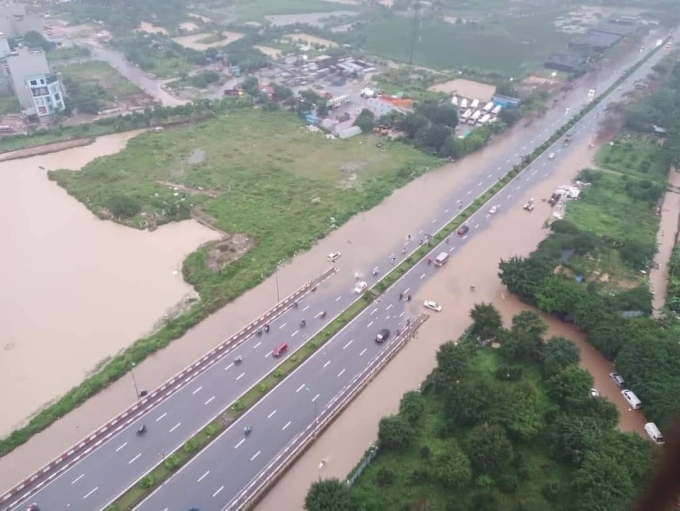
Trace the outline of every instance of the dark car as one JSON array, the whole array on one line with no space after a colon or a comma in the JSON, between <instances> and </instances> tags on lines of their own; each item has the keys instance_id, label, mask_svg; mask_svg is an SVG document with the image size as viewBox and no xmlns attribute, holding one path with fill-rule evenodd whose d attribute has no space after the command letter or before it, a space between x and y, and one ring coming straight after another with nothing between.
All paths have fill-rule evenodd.
<instances>
[{"instance_id":1,"label":"dark car","mask_svg":"<svg viewBox=\"0 0 680 511\"><path fill-rule=\"evenodd\" d=\"M375 339L376 343L381 343L388 339L390 335L390 331L387 329L382 329L378 334Z\"/></svg>"},{"instance_id":2,"label":"dark car","mask_svg":"<svg viewBox=\"0 0 680 511\"><path fill-rule=\"evenodd\" d=\"M466 234L469 230L469 226L467 225L463 225L458 229L457 234L461 236Z\"/></svg>"}]
</instances>

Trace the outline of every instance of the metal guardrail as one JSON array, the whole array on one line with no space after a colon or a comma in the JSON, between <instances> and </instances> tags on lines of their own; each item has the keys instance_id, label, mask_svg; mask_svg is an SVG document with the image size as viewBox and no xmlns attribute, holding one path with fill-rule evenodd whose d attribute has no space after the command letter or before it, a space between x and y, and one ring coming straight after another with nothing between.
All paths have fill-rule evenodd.
<instances>
[{"instance_id":1,"label":"metal guardrail","mask_svg":"<svg viewBox=\"0 0 680 511\"><path fill-rule=\"evenodd\" d=\"M254 508L297 459L304 453L318 437L338 416L349 404L392 359L405 345L423 323L430 317L422 312L392 341L392 348L380 353L335 396L320 412L314 422L309 425L305 430L294 437L277 455L270 463L261 470L239 495L237 495L222 511L239 510L250 510Z\"/></svg>"},{"instance_id":2,"label":"metal guardrail","mask_svg":"<svg viewBox=\"0 0 680 511\"><path fill-rule=\"evenodd\" d=\"M185 368L170 379L67 450L18 484L6 491L0 498L0 505L8 505L2 511L11 511L65 470L72 466L130 423L165 400L256 333L257 329L284 313L296 301L314 289L321 283L337 272L337 268L332 267L315 279L306 283L255 320Z\"/></svg>"}]
</instances>

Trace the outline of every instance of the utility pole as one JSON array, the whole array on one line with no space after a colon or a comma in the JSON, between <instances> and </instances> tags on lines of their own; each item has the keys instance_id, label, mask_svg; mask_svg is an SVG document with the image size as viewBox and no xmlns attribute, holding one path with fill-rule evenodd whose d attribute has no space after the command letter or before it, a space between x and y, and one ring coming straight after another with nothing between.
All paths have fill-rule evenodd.
<instances>
[{"instance_id":1,"label":"utility pole","mask_svg":"<svg viewBox=\"0 0 680 511\"><path fill-rule=\"evenodd\" d=\"M411 43L409 57L409 63L408 61L409 66L413 66L413 56L414 52L419 21L419 9L420 7L419 0L415 0L414 7L413 25L412 30Z\"/></svg>"}]
</instances>

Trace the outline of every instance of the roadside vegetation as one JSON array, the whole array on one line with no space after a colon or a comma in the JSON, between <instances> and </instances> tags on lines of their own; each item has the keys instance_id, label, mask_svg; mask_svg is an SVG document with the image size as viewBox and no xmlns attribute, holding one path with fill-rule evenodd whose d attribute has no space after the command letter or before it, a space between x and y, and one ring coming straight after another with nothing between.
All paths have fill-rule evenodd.
<instances>
[{"instance_id":1,"label":"roadside vegetation","mask_svg":"<svg viewBox=\"0 0 680 511\"><path fill-rule=\"evenodd\" d=\"M168 36L160 34L150 34L134 32L126 35L114 38L111 42L113 48L122 52L127 60L136 64L144 71L158 77L175 77L192 70L196 67L207 64L205 52L201 52L181 45L175 42Z\"/></svg>"},{"instance_id":2,"label":"roadside vegetation","mask_svg":"<svg viewBox=\"0 0 680 511\"><path fill-rule=\"evenodd\" d=\"M547 326L535 312L522 312L513 318L511 328L503 328L499 312L491 305L477 304L470 313L474 323L462 341L443 343L437 354L437 366L418 390L403 395L398 413L379 421L377 455L350 488L336 479L313 483L304 502L306 511L418 509L494 511L504 509L572 511L619 511L627 506L649 479L655 448L651 442L634 434L617 431L618 413L615 405L603 397L591 397L592 375L578 367L579 349L566 338L543 339Z\"/></svg>"},{"instance_id":3,"label":"roadside vegetation","mask_svg":"<svg viewBox=\"0 0 680 511\"><path fill-rule=\"evenodd\" d=\"M568 204L566 220L552 223L552 233L528 258L515 257L500 263L500 275L504 284L524 301L576 324L588 334L589 342L609 359L616 362L616 368L643 403L646 416L662 428L670 426L680 409L674 397L680 392L680 348L677 341L680 330L677 314L677 298L678 252L677 247L670 262L670 278L667 307L671 313L661 314L659 319L651 319L651 295L648 284L641 271L648 270L656 253L656 235L658 219L655 209L666 187L661 170L680 161L680 64L676 64L666 83L654 93L625 108L627 127L636 129L637 133L624 135L623 139L603 151L597 160L610 169L605 171L582 170L580 178L592 184L584 189L582 200ZM662 147L652 135L654 124L668 130Z\"/></svg>"}]
</instances>

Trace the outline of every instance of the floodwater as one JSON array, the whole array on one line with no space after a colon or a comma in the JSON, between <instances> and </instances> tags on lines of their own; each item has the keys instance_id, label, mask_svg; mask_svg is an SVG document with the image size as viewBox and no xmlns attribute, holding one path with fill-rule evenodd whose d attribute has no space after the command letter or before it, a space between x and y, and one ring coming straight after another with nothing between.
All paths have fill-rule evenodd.
<instances>
[{"instance_id":1,"label":"floodwater","mask_svg":"<svg viewBox=\"0 0 680 511\"><path fill-rule=\"evenodd\" d=\"M669 182L674 189L670 189L666 193L663 201L660 226L657 236L658 253L655 259L660 268L650 270L650 286L653 293L653 306L655 315L659 315L666 299L669 274L668 264L675 244L678 231L680 218L680 194L678 190L680 186L680 172L672 169L669 176Z\"/></svg>"},{"instance_id":2,"label":"floodwater","mask_svg":"<svg viewBox=\"0 0 680 511\"><path fill-rule=\"evenodd\" d=\"M0 207L0 236L4 241L0 257L0 308L3 318L0 365L0 388L21 390L17 392L4 391L0 405L0 434L4 435L48 402L60 396L77 384L104 359L113 355L150 330L166 311L193 290L182 280L181 265L186 255L203 243L217 237L216 233L191 221L164 226L153 233L138 231L100 220L46 176L47 169L69 168L78 169L96 157L119 152L139 131L102 137L90 145L50 154L0 163L0 187L4 192Z\"/></svg>"},{"instance_id":3,"label":"floodwater","mask_svg":"<svg viewBox=\"0 0 680 511\"><path fill-rule=\"evenodd\" d=\"M244 37L244 34L230 31L221 31L221 33L225 35L225 39L210 43L200 43L199 41L207 37L212 34L205 33L182 36L173 38L173 41L185 47L197 50L198 51L204 51L209 48L213 47L222 46L235 42Z\"/></svg>"},{"instance_id":4,"label":"floodwater","mask_svg":"<svg viewBox=\"0 0 680 511\"><path fill-rule=\"evenodd\" d=\"M316 13L293 14L279 15L272 15L266 16L267 20L270 21L273 26L284 26L298 23L323 28L324 24L322 21L326 20L332 17L351 16L356 16L358 12L350 11L344 11L341 10L337 11Z\"/></svg>"},{"instance_id":5,"label":"floodwater","mask_svg":"<svg viewBox=\"0 0 680 511\"><path fill-rule=\"evenodd\" d=\"M344 479L370 444L376 440L378 421L384 416L398 412L399 400L404 392L415 389L434 368L436 351L441 343L458 338L469 324L469 310L478 302L494 303L508 325L512 316L529 308L509 295L497 276L499 261L517 255L528 255L547 234L544 224L551 212L550 207L538 199L549 196L558 185L568 183L580 169L587 166L594 151L588 150L586 142L572 152L556 173L525 192L513 209L500 212L494 218L492 227L474 236L462 251L452 256L448 264L414 296L412 313L419 312L422 300L435 300L443 306L443 313L433 313L418 334L308 450L257 507L258 511L274 511L280 509L300 510L309 484L319 477L337 477ZM621 414L620 428L625 431L643 432L645 420L641 412L631 410L608 375L613 369L612 364L587 344L583 334L571 325L566 325L551 317L543 315L549 326L548 336L559 335L573 340L581 350L581 365L593 374L597 390L616 404ZM452 173L436 172L432 183L422 185L428 193L437 194L437 187L451 186L437 181L443 177L453 178ZM531 196L537 199L537 207L530 214L521 207ZM328 460L320 475L318 467L322 459ZM392 219L396 225L406 218ZM470 292L470 285L475 285L476 291Z\"/></svg>"}]
</instances>

